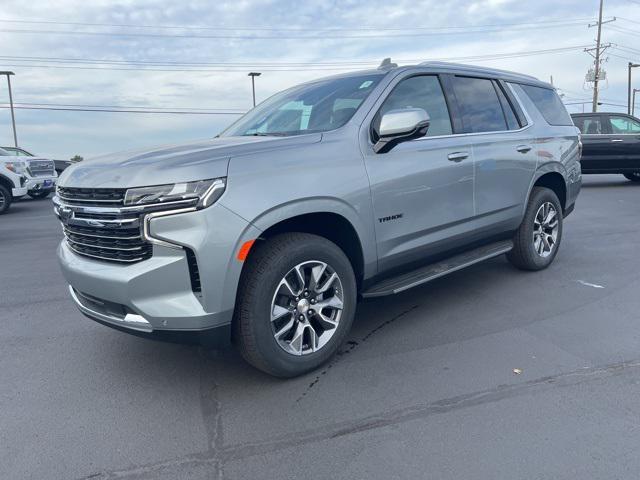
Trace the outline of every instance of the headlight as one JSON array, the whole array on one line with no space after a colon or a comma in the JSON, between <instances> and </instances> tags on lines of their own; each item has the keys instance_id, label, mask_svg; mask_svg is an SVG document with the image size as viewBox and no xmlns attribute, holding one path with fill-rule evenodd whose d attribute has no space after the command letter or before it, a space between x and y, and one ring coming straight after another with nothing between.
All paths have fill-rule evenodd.
<instances>
[{"instance_id":1,"label":"headlight","mask_svg":"<svg viewBox=\"0 0 640 480\"><path fill-rule=\"evenodd\" d=\"M6 168L11 171L17 174L21 175L25 173L26 169L26 164L23 162L17 161L15 162L9 162L5 163Z\"/></svg>"},{"instance_id":2,"label":"headlight","mask_svg":"<svg viewBox=\"0 0 640 480\"><path fill-rule=\"evenodd\" d=\"M139 205L158 204L170 202L177 202L187 200L192 200L194 205L196 205L200 208L208 207L217 201L224 192L226 185L226 178L217 178L192 182L133 188L126 191L124 202L126 206Z\"/></svg>"}]
</instances>

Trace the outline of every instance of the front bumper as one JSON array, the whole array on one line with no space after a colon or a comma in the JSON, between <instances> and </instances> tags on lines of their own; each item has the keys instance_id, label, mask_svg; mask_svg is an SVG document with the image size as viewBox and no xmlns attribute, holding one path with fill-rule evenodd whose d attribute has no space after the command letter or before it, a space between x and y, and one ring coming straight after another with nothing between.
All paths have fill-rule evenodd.
<instances>
[{"instance_id":1,"label":"front bumper","mask_svg":"<svg viewBox=\"0 0 640 480\"><path fill-rule=\"evenodd\" d=\"M154 244L152 258L132 264L121 264L89 258L73 252L64 239L57 250L63 274L72 289L71 294L77 306L86 316L109 326L144 336L164 332L201 332L228 326L232 319L236 290L243 264L233 255L245 240L257 238L260 231L221 205L214 205L206 209L154 218L148 223L151 236L172 244L173 246ZM195 255L200 274L201 292L193 292L186 251L183 247L189 248Z\"/></svg>"},{"instance_id":2,"label":"front bumper","mask_svg":"<svg viewBox=\"0 0 640 480\"><path fill-rule=\"evenodd\" d=\"M27 191L32 191L49 190L54 191L58 177L56 176L39 176L37 177L27 177L24 185Z\"/></svg>"},{"instance_id":3,"label":"front bumper","mask_svg":"<svg viewBox=\"0 0 640 480\"><path fill-rule=\"evenodd\" d=\"M12 190L12 194L13 198L18 198L22 197L26 195L28 190L26 187L22 187L18 188L13 188Z\"/></svg>"}]
</instances>

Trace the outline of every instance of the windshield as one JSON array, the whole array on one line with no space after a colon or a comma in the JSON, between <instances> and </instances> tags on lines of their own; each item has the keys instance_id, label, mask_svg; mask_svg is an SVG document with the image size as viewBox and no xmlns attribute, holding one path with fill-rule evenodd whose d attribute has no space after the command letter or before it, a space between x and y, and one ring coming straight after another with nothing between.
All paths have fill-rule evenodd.
<instances>
[{"instance_id":1,"label":"windshield","mask_svg":"<svg viewBox=\"0 0 640 480\"><path fill-rule=\"evenodd\" d=\"M348 122L384 75L383 73L372 74L346 77L320 81L291 88L275 95L257 107L250 111L227 129L219 136L248 136L252 135L279 136L296 135L333 130L342 126Z\"/></svg>"},{"instance_id":2,"label":"windshield","mask_svg":"<svg viewBox=\"0 0 640 480\"><path fill-rule=\"evenodd\" d=\"M0 156L11 156L11 154L5 150L1 148L0 149Z\"/></svg>"},{"instance_id":3,"label":"windshield","mask_svg":"<svg viewBox=\"0 0 640 480\"><path fill-rule=\"evenodd\" d=\"M13 147L3 147L3 150L12 155L17 156L33 156L33 155L26 151L19 148Z\"/></svg>"}]
</instances>

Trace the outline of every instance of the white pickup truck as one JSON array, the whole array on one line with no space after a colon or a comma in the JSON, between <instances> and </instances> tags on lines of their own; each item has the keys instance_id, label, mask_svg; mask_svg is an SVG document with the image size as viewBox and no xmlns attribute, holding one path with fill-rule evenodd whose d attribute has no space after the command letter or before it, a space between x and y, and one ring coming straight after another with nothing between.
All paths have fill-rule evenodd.
<instances>
[{"instance_id":1,"label":"white pickup truck","mask_svg":"<svg viewBox=\"0 0 640 480\"><path fill-rule=\"evenodd\" d=\"M13 200L28 194L33 198L45 198L54 190L57 179L57 174L54 168L54 161L37 157L19 158L0 147L0 214L5 213L9 208Z\"/></svg>"}]
</instances>

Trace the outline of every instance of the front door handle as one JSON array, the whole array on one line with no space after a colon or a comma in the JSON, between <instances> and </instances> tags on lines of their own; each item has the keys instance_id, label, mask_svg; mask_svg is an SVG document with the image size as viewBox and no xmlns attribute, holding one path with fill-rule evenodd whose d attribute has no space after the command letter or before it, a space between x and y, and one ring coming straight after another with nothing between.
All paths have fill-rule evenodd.
<instances>
[{"instance_id":1,"label":"front door handle","mask_svg":"<svg viewBox=\"0 0 640 480\"><path fill-rule=\"evenodd\" d=\"M622 142L625 140L621 139L611 139L611 142Z\"/></svg>"},{"instance_id":2,"label":"front door handle","mask_svg":"<svg viewBox=\"0 0 640 480\"><path fill-rule=\"evenodd\" d=\"M453 152L448 155L448 159L451 161L455 162L459 162L467 158L468 158L469 154L468 152Z\"/></svg>"},{"instance_id":3,"label":"front door handle","mask_svg":"<svg viewBox=\"0 0 640 480\"><path fill-rule=\"evenodd\" d=\"M524 154L527 153L532 150L532 147L528 145L520 145L516 147L516 151L517 151Z\"/></svg>"}]
</instances>

